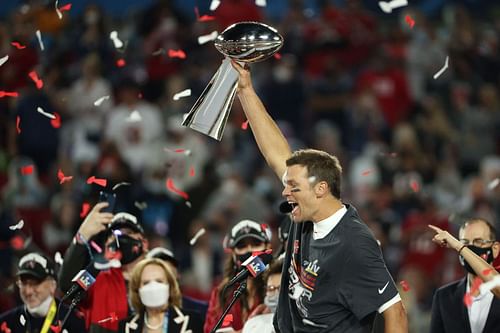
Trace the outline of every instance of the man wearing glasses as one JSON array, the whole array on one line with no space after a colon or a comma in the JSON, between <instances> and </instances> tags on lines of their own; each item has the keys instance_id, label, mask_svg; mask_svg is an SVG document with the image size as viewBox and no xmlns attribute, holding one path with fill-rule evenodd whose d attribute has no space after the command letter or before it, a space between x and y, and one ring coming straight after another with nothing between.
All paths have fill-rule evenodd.
<instances>
[{"instance_id":1,"label":"man wearing glasses","mask_svg":"<svg viewBox=\"0 0 500 333\"><path fill-rule=\"evenodd\" d=\"M68 309L65 305L60 306L58 311L59 302L55 299L54 295L57 287L55 267L52 261L47 257L41 254L33 252L25 255L19 260L16 284L19 288L19 292L23 305L6 312L0 316L0 323L2 332L13 332L44 333L55 331L51 326L57 328L57 322L65 317ZM75 313L71 313L62 328L62 332L85 332L84 321L76 316Z\"/></svg>"},{"instance_id":2,"label":"man wearing glasses","mask_svg":"<svg viewBox=\"0 0 500 333\"><path fill-rule=\"evenodd\" d=\"M491 291L486 288L477 288L478 282L499 281L499 274L491 265L500 252L500 243L495 240L496 230L487 220L477 218L466 221L459 229L459 241L446 231L431 225L429 227L437 232L432 241L440 245L455 249L458 253L460 262L468 274L463 278L440 288L435 293L432 306L431 333L451 332L456 333L466 332L479 333L499 332L500 322L500 288L497 284Z\"/></svg>"}]
</instances>

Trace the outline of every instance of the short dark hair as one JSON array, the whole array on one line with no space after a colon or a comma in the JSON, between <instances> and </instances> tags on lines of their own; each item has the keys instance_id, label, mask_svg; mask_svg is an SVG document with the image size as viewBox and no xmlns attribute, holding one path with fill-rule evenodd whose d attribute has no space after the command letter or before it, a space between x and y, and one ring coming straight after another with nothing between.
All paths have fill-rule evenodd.
<instances>
[{"instance_id":1,"label":"short dark hair","mask_svg":"<svg viewBox=\"0 0 500 333\"><path fill-rule=\"evenodd\" d=\"M482 222L488 226L490 235L489 234L490 240L496 240L496 228L490 222L485 219L481 218L471 218L466 220L465 220L460 227L460 231L464 229L469 225L478 223Z\"/></svg>"},{"instance_id":2,"label":"short dark hair","mask_svg":"<svg viewBox=\"0 0 500 333\"><path fill-rule=\"evenodd\" d=\"M315 179L310 183L315 184L320 181L326 181L333 196L340 200L341 187L342 169L338 158L323 151L312 149L302 149L294 152L291 157L286 160L286 166L301 165L306 167L308 173L308 177L315 177Z\"/></svg>"}]
</instances>

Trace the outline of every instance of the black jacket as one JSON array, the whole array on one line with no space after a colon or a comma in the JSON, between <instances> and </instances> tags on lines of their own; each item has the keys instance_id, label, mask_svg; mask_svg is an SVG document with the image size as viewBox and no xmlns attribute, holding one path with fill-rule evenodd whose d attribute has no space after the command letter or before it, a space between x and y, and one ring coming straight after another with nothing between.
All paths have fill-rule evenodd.
<instances>
[{"instance_id":1,"label":"black jacket","mask_svg":"<svg viewBox=\"0 0 500 333\"><path fill-rule=\"evenodd\" d=\"M203 322L200 315L198 313L182 309L173 309L171 308L169 312L170 313L168 323L168 333L179 333L191 330L192 333L203 333ZM119 327L119 333L142 333L144 325L144 313L140 314L135 314L120 322ZM187 320L187 324L183 323Z\"/></svg>"},{"instance_id":2,"label":"black jacket","mask_svg":"<svg viewBox=\"0 0 500 333\"><path fill-rule=\"evenodd\" d=\"M432 306L431 333L470 333L471 331L467 307L464 303L464 297L466 290L466 284L467 278L462 279L439 288L435 293ZM494 296L483 332L484 333L496 333L500 332L500 300Z\"/></svg>"},{"instance_id":3,"label":"black jacket","mask_svg":"<svg viewBox=\"0 0 500 333\"><path fill-rule=\"evenodd\" d=\"M23 305L8 311L0 315L0 323L5 322L7 326L11 331L13 333L39 333L45 321L45 317L41 318L35 317L28 312ZM60 333L62 333L65 329L67 333L81 333L86 332L84 320L76 315L74 310L68 317ZM51 325L55 325L57 319L62 321L69 309L65 304L62 304L59 310L60 312L55 317ZM59 305L59 303L56 299L56 304ZM53 331L49 329L49 333Z\"/></svg>"}]
</instances>

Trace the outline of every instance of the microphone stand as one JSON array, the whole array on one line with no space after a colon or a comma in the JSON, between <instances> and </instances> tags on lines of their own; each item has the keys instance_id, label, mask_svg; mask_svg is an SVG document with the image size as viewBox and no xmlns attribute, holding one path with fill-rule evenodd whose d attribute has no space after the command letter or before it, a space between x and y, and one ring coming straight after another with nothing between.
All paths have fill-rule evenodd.
<instances>
[{"instance_id":1,"label":"microphone stand","mask_svg":"<svg viewBox=\"0 0 500 333\"><path fill-rule=\"evenodd\" d=\"M63 328L65 323L76 306L80 302L82 298L85 293L81 292L74 297L70 304L68 308L68 310L60 325L61 330ZM61 301L59 305L60 305L64 302ZM59 310L58 312L58 317L59 319ZM58 322L60 320L57 320L57 321Z\"/></svg>"},{"instance_id":2,"label":"microphone stand","mask_svg":"<svg viewBox=\"0 0 500 333\"><path fill-rule=\"evenodd\" d=\"M214 327L210 332L211 333L215 333L217 330L222 324L225 317L236 301L243 293L246 289L247 287L247 283L246 278L245 280L241 282L237 289L234 292L231 301L225 309L218 321Z\"/></svg>"}]
</instances>

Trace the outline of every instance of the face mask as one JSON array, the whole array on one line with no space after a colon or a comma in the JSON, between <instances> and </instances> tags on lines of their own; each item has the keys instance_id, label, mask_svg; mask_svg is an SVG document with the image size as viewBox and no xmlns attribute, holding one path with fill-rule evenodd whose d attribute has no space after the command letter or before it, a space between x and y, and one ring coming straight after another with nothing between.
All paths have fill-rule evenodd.
<instances>
[{"instance_id":1,"label":"face mask","mask_svg":"<svg viewBox=\"0 0 500 333\"><path fill-rule=\"evenodd\" d=\"M264 299L264 304L270 309L272 313L275 313L278 303L279 295L279 293L275 293L274 295L270 296L266 295Z\"/></svg>"},{"instance_id":2,"label":"face mask","mask_svg":"<svg viewBox=\"0 0 500 333\"><path fill-rule=\"evenodd\" d=\"M143 254L143 244L141 240L137 240L131 237L126 235L116 236L119 239L108 245L106 256L108 260L111 259L120 259L122 266L132 262L138 258Z\"/></svg>"},{"instance_id":3,"label":"face mask","mask_svg":"<svg viewBox=\"0 0 500 333\"><path fill-rule=\"evenodd\" d=\"M492 247L486 248L482 248L471 245L466 246L472 251L483 259L489 264L491 264L494 260L493 254ZM470 265L466 262L462 256L460 254L459 259L459 261L466 271L474 275L477 275Z\"/></svg>"},{"instance_id":4,"label":"face mask","mask_svg":"<svg viewBox=\"0 0 500 333\"><path fill-rule=\"evenodd\" d=\"M250 258L252 253L251 252L247 252L247 253L240 255L236 255L236 259L237 261L236 263L239 268L248 258Z\"/></svg>"},{"instance_id":5,"label":"face mask","mask_svg":"<svg viewBox=\"0 0 500 333\"><path fill-rule=\"evenodd\" d=\"M27 305L27 309L31 315L38 317L45 317L47 314L49 310L53 297L49 295L46 299L37 306L33 308L28 307Z\"/></svg>"},{"instance_id":6,"label":"face mask","mask_svg":"<svg viewBox=\"0 0 500 333\"><path fill-rule=\"evenodd\" d=\"M156 308L161 307L167 304L169 296L169 285L164 283L160 283L155 281L152 281L139 289L139 294L141 301L145 307L152 308Z\"/></svg>"}]
</instances>

